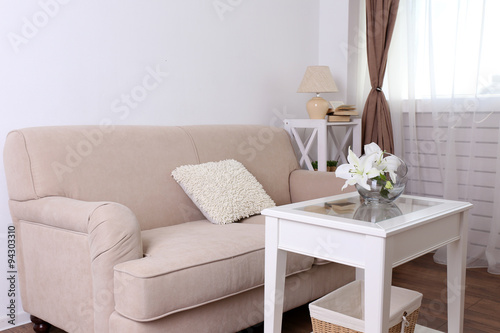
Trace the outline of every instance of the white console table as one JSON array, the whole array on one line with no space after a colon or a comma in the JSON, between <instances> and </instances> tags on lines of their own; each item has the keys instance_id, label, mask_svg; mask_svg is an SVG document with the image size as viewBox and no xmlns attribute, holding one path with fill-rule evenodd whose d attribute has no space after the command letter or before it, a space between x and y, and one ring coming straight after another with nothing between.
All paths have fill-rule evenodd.
<instances>
[{"instance_id":1,"label":"white console table","mask_svg":"<svg viewBox=\"0 0 500 333\"><path fill-rule=\"evenodd\" d=\"M306 165L309 170L313 170L309 154L314 142L317 144L318 160L318 171L326 171L326 163L328 156L329 138L336 149L335 156L332 157L333 160L338 160L340 164L348 162L344 153L344 149L352 134L352 149L359 157L361 153L361 117L357 118L352 118L350 122L327 122L326 119L284 119L284 127L297 144L301 155L299 162L300 166ZM297 131L300 128L309 128L313 129L310 135L303 140ZM334 128L345 127L346 131L344 137L340 140L335 136Z\"/></svg>"}]
</instances>

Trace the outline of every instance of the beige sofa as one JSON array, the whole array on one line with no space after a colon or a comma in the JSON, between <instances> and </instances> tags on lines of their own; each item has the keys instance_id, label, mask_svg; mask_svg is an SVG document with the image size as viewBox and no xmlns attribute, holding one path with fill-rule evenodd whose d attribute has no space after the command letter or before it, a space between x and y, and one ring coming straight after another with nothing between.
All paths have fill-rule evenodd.
<instances>
[{"instance_id":1,"label":"beige sofa","mask_svg":"<svg viewBox=\"0 0 500 333\"><path fill-rule=\"evenodd\" d=\"M16 228L19 279L23 308L30 314L69 332L236 332L263 321L264 245L264 219L260 214L232 224L218 225L210 223L170 175L177 166L229 159L238 160L254 175L274 201L280 205L339 192L343 181L337 180L333 173L312 172L300 170L287 133L280 129L261 126L210 125L178 127L143 126L69 126L30 128L13 131L8 135L4 149L5 169L12 217ZM298 255L289 255L286 282L285 308L290 309L311 301L354 279L352 268Z\"/></svg>"}]
</instances>

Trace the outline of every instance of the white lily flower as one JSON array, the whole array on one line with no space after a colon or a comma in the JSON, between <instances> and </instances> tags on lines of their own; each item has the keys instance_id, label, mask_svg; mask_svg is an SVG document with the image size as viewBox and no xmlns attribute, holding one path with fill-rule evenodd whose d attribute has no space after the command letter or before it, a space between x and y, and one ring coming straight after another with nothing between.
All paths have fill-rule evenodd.
<instances>
[{"instance_id":1,"label":"white lily flower","mask_svg":"<svg viewBox=\"0 0 500 333\"><path fill-rule=\"evenodd\" d=\"M389 155L383 159L379 166L382 172L388 172L392 181L395 183L397 179L396 172L400 165L401 164L399 158L393 155Z\"/></svg>"},{"instance_id":2,"label":"white lily flower","mask_svg":"<svg viewBox=\"0 0 500 333\"><path fill-rule=\"evenodd\" d=\"M339 178L346 179L350 179L352 176L351 169L354 170L354 167L350 164L343 164L339 166L338 166L335 172L336 177Z\"/></svg>"},{"instance_id":3,"label":"white lily flower","mask_svg":"<svg viewBox=\"0 0 500 333\"><path fill-rule=\"evenodd\" d=\"M380 191L380 195L387 198L389 192L393 190L397 180L396 172L402 163L399 158L391 154L387 154L375 143L371 143L364 146L365 154L358 158L349 147L347 159L348 163L338 166L336 170L336 177L346 179L346 181L341 190L350 185L358 185L369 191L373 189L369 186L384 186ZM390 180L387 179L386 174L389 174Z\"/></svg>"},{"instance_id":4,"label":"white lily flower","mask_svg":"<svg viewBox=\"0 0 500 333\"><path fill-rule=\"evenodd\" d=\"M347 159L349 163L341 165L337 168L336 172L336 176L340 178L346 179L346 181L342 189L342 190L349 185L357 184L363 187L368 190L370 189L369 185L367 184L367 180L371 178L376 177L380 174L380 170L373 166L374 162L378 157L378 153L372 153L368 155L363 155L360 159L355 155L349 147L349 153Z\"/></svg>"},{"instance_id":5,"label":"white lily flower","mask_svg":"<svg viewBox=\"0 0 500 333\"><path fill-rule=\"evenodd\" d=\"M366 155L370 155L373 153L381 153L383 152L379 146L376 143L372 142L372 143L364 145L364 150Z\"/></svg>"},{"instance_id":6,"label":"white lily flower","mask_svg":"<svg viewBox=\"0 0 500 333\"><path fill-rule=\"evenodd\" d=\"M380 170L374 165L379 157L379 153L373 153L369 155L363 155L360 159L360 172L366 174L368 178L371 178L376 177L381 174Z\"/></svg>"}]
</instances>

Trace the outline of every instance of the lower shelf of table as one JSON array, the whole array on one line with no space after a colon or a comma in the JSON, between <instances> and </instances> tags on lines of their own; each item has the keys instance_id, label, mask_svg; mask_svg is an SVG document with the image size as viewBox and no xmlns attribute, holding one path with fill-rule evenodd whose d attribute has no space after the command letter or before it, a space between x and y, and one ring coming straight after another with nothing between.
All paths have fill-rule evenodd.
<instances>
[{"instance_id":1,"label":"lower shelf of table","mask_svg":"<svg viewBox=\"0 0 500 333\"><path fill-rule=\"evenodd\" d=\"M439 331L425 327L418 325L416 325L415 329L415 333L441 333L443 332Z\"/></svg>"}]
</instances>

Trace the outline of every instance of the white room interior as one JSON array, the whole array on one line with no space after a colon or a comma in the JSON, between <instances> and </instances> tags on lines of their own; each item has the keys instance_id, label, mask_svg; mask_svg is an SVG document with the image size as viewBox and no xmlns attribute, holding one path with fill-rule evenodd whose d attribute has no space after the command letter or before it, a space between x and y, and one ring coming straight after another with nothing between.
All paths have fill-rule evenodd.
<instances>
[{"instance_id":1,"label":"white room interior","mask_svg":"<svg viewBox=\"0 0 500 333\"><path fill-rule=\"evenodd\" d=\"M371 86L366 64L366 35L360 13L364 13L363 0L201 0L181 2L153 0L140 1L44 0L19 2L0 0L0 111L0 147L4 147L6 137L10 130L38 126L83 125L150 125L173 126L212 124L255 124L283 127L283 120L289 118L309 118L305 106L313 94L296 92L308 65L328 65L339 91L321 95L327 100L355 104L360 112ZM474 92L464 97L454 91L451 98L408 96L411 83L424 71L407 60L412 57L411 28L416 18L426 20L425 12L414 16L416 0L401 1L396 29L392 40L383 92L389 100L395 136L395 154L402 154L414 171L406 193L473 202L469 247L473 255L468 264L486 268L485 249L497 254L489 259L500 269L500 243L488 240L489 234L499 235L497 222L500 212L499 178L500 128L498 91L478 93L476 88L482 85L498 88L500 68L496 61L500 48L485 39L485 51L493 60L488 77L478 74L475 80L446 75L473 87ZM7 227L12 226L2 154L0 157L0 261L0 266L9 278ZM17 279L13 291L9 281L4 277L0 282L0 304L5 310L14 298L16 306L15 326L29 322L29 315L22 310ZM468 29L463 29L454 36L465 50L481 50L483 46L473 44L458 34L468 35ZM0 313L0 330L11 328L12 322L5 311ZM480 66L468 64L455 66L456 73L479 70ZM453 54L465 54L457 45ZM427 53L413 59L429 59ZM446 88L454 89L456 85L446 83ZM457 20L455 26L464 26ZM342 127L336 132L342 136ZM448 21L443 26L452 27Z\"/></svg>"}]
</instances>

